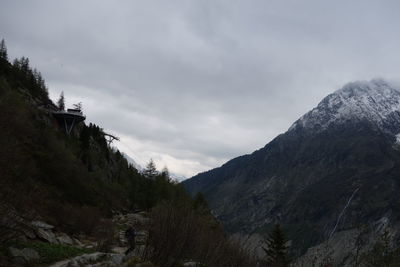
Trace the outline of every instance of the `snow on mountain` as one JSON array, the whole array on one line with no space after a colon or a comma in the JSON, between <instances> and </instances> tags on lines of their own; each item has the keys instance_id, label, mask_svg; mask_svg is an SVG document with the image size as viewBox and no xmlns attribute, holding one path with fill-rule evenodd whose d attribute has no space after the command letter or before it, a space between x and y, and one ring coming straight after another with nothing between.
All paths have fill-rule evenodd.
<instances>
[{"instance_id":1,"label":"snow on mountain","mask_svg":"<svg viewBox=\"0 0 400 267\"><path fill-rule=\"evenodd\" d=\"M121 154L125 157L129 164L130 164L135 168L141 173L142 173L145 168L143 167L135 161L135 160L125 153L123 153ZM180 182L187 179L185 176L174 173L170 173L170 178L176 181Z\"/></svg>"},{"instance_id":2,"label":"snow on mountain","mask_svg":"<svg viewBox=\"0 0 400 267\"><path fill-rule=\"evenodd\" d=\"M128 162L130 164L140 172L143 170L143 167L135 161L135 160L125 153L122 153L122 154Z\"/></svg>"},{"instance_id":3,"label":"snow on mountain","mask_svg":"<svg viewBox=\"0 0 400 267\"><path fill-rule=\"evenodd\" d=\"M181 182L187 179L187 177L185 176L173 173L170 173L170 178L176 181Z\"/></svg>"},{"instance_id":4,"label":"snow on mountain","mask_svg":"<svg viewBox=\"0 0 400 267\"><path fill-rule=\"evenodd\" d=\"M324 98L314 109L304 115L291 126L288 131L291 131L300 127L318 132L323 130L334 123L337 124L353 121L367 120L376 124L383 129L390 120L393 124L393 120L400 125L400 91L394 88L383 80L379 80L375 79L368 82L364 81L353 82L346 85L342 88Z\"/></svg>"}]
</instances>

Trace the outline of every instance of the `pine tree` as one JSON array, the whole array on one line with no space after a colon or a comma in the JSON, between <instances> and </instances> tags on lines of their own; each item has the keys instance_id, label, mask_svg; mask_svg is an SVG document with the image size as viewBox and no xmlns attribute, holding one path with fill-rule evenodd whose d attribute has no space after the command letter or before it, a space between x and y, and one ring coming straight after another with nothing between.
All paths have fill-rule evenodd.
<instances>
[{"instance_id":1,"label":"pine tree","mask_svg":"<svg viewBox=\"0 0 400 267\"><path fill-rule=\"evenodd\" d=\"M25 57L21 57L20 62L20 67L21 71L25 74L29 74L31 71L30 65L29 58Z\"/></svg>"},{"instance_id":2,"label":"pine tree","mask_svg":"<svg viewBox=\"0 0 400 267\"><path fill-rule=\"evenodd\" d=\"M15 69L20 70L21 68L21 63L19 59L17 58L16 57L13 61L13 65Z\"/></svg>"},{"instance_id":3,"label":"pine tree","mask_svg":"<svg viewBox=\"0 0 400 267\"><path fill-rule=\"evenodd\" d=\"M168 168L166 166L162 169L161 174L161 175L166 181L170 181L171 180Z\"/></svg>"},{"instance_id":4,"label":"pine tree","mask_svg":"<svg viewBox=\"0 0 400 267\"><path fill-rule=\"evenodd\" d=\"M262 247L262 248L266 254L268 266L275 267L285 267L289 266L289 262L287 254L287 248L286 243L287 241L283 232L279 224L278 223L268 236L266 240L266 247Z\"/></svg>"},{"instance_id":5,"label":"pine tree","mask_svg":"<svg viewBox=\"0 0 400 267\"><path fill-rule=\"evenodd\" d=\"M193 201L193 206L195 210L207 211L207 212L209 211L209 207L207 202L204 196L201 192L199 192L194 196Z\"/></svg>"},{"instance_id":6,"label":"pine tree","mask_svg":"<svg viewBox=\"0 0 400 267\"><path fill-rule=\"evenodd\" d=\"M146 178L153 179L158 175L158 170L157 172L156 166L153 160L151 158L145 169L143 172L143 174Z\"/></svg>"},{"instance_id":7,"label":"pine tree","mask_svg":"<svg viewBox=\"0 0 400 267\"><path fill-rule=\"evenodd\" d=\"M64 111L65 109L65 100L63 90L60 95L58 102L57 100L57 105L60 111Z\"/></svg>"},{"instance_id":8,"label":"pine tree","mask_svg":"<svg viewBox=\"0 0 400 267\"><path fill-rule=\"evenodd\" d=\"M3 38L0 43L0 58L7 60L8 60L8 56L7 49L5 42L5 41Z\"/></svg>"},{"instance_id":9,"label":"pine tree","mask_svg":"<svg viewBox=\"0 0 400 267\"><path fill-rule=\"evenodd\" d=\"M47 91L47 87L43 78L42 77L41 72L40 72L35 69L34 70L34 75L36 79L36 81L38 85L42 90Z\"/></svg>"}]
</instances>

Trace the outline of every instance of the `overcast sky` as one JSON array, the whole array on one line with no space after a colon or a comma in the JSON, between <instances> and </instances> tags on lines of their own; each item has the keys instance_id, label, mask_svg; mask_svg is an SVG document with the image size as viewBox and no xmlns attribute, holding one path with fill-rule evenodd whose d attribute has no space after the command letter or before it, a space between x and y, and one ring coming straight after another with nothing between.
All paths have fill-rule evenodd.
<instances>
[{"instance_id":1,"label":"overcast sky","mask_svg":"<svg viewBox=\"0 0 400 267\"><path fill-rule=\"evenodd\" d=\"M263 146L280 133L286 131L295 120L313 107L326 95L350 81L367 80L378 77L398 82L400 78L400 1L354 1L294 0L290 1L184 0L137 1L65 0L30 1L0 0L0 38L6 39L10 57L28 56L32 64L41 71L49 87L50 95L55 101L63 90L68 104L82 101L88 122L93 122L122 138L117 146L143 166L152 157L160 169L166 164L171 172L189 177L197 173L219 166L231 158L251 152Z\"/></svg>"}]
</instances>

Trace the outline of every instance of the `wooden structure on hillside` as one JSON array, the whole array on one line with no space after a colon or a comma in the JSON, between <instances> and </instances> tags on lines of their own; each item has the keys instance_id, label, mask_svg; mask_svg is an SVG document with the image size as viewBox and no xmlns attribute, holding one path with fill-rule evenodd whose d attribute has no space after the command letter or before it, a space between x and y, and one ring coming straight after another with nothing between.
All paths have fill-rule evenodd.
<instances>
[{"instance_id":1,"label":"wooden structure on hillside","mask_svg":"<svg viewBox=\"0 0 400 267\"><path fill-rule=\"evenodd\" d=\"M75 125L85 120L86 118L80 109L67 109L66 111L64 110L53 111L52 113L53 115L56 119L61 127L64 128L65 132L69 135L72 131Z\"/></svg>"}]
</instances>

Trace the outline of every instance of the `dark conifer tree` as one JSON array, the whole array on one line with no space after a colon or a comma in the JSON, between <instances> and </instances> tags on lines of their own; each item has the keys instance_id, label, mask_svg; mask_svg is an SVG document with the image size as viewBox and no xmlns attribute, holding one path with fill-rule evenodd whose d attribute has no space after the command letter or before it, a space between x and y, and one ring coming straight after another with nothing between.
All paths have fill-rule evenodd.
<instances>
[{"instance_id":1,"label":"dark conifer tree","mask_svg":"<svg viewBox=\"0 0 400 267\"><path fill-rule=\"evenodd\" d=\"M65 93L61 92L59 99L57 102L57 105L60 111L64 111L65 109L65 101L64 94Z\"/></svg>"},{"instance_id":2,"label":"dark conifer tree","mask_svg":"<svg viewBox=\"0 0 400 267\"><path fill-rule=\"evenodd\" d=\"M35 69L33 70L33 74L35 78L37 86L43 91L47 92L47 87L43 78L42 77L41 72L40 72Z\"/></svg>"},{"instance_id":3,"label":"dark conifer tree","mask_svg":"<svg viewBox=\"0 0 400 267\"><path fill-rule=\"evenodd\" d=\"M168 168L166 166L162 169L161 174L161 175L165 180L169 181L171 180Z\"/></svg>"},{"instance_id":4,"label":"dark conifer tree","mask_svg":"<svg viewBox=\"0 0 400 267\"><path fill-rule=\"evenodd\" d=\"M156 166L153 160L151 158L145 169L143 172L143 174L146 178L155 179L155 178L158 174L158 172L156 168Z\"/></svg>"},{"instance_id":5,"label":"dark conifer tree","mask_svg":"<svg viewBox=\"0 0 400 267\"><path fill-rule=\"evenodd\" d=\"M15 69L20 70L21 68L21 63L19 59L17 58L16 57L13 61L13 65Z\"/></svg>"},{"instance_id":6,"label":"dark conifer tree","mask_svg":"<svg viewBox=\"0 0 400 267\"><path fill-rule=\"evenodd\" d=\"M209 207L207 202L204 196L201 192L198 192L194 197L193 202L193 206L195 210L209 211Z\"/></svg>"},{"instance_id":7,"label":"dark conifer tree","mask_svg":"<svg viewBox=\"0 0 400 267\"><path fill-rule=\"evenodd\" d=\"M266 246L262 248L266 254L268 266L275 267L285 267L289 266L289 260L287 254L287 250L288 248L286 244L287 240L286 239L284 233L279 224L277 224L272 231L268 236L266 240Z\"/></svg>"},{"instance_id":8,"label":"dark conifer tree","mask_svg":"<svg viewBox=\"0 0 400 267\"><path fill-rule=\"evenodd\" d=\"M7 60L8 60L8 56L7 49L4 39L2 39L0 43L0 58Z\"/></svg>"},{"instance_id":9,"label":"dark conifer tree","mask_svg":"<svg viewBox=\"0 0 400 267\"><path fill-rule=\"evenodd\" d=\"M20 69L23 73L27 75L27 73L28 75L31 71L29 63L29 58L25 57L21 57L20 62Z\"/></svg>"},{"instance_id":10,"label":"dark conifer tree","mask_svg":"<svg viewBox=\"0 0 400 267\"><path fill-rule=\"evenodd\" d=\"M90 141L90 132L89 127L85 126L83 126L83 127L80 134L81 147L83 151L87 151L89 149Z\"/></svg>"}]
</instances>

